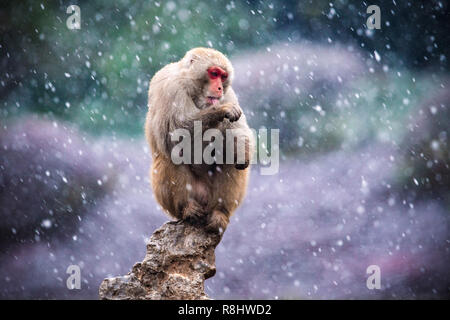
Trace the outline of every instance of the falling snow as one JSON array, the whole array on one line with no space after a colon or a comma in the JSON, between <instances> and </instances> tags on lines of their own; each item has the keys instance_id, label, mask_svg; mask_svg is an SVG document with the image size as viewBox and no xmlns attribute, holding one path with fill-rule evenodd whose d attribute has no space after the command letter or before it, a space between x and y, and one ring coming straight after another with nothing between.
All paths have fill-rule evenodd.
<instances>
[{"instance_id":1,"label":"falling snow","mask_svg":"<svg viewBox=\"0 0 450 320\"><path fill-rule=\"evenodd\" d=\"M292 1L248 2L150 1L101 6L95 0L81 4L81 30L68 30L65 4L46 4L30 1L8 3L4 10L16 18L2 25L0 92L0 207L1 221L0 298L98 298L98 285L103 278L127 273L135 261L142 260L146 241L153 231L168 219L152 193L149 180L150 150L143 133L149 80L163 65L179 60L187 50L195 46L212 47L227 54L235 67L233 86L251 128L280 129L280 167L276 175L266 176L259 174L262 161L253 167L246 197L233 217L216 252L217 275L206 281L205 290L212 298L314 299L379 298L448 298L450 241L448 208L450 199L449 125L450 121L448 18L448 4L441 1L431 3L390 1L382 3L381 31L366 28L366 2L350 5L341 1L326 3ZM67 266L81 266L83 291L69 291L65 286ZM379 264L382 274L382 290L366 289L366 267ZM261 153L271 148L271 142L259 145ZM180 187L192 190L191 184Z\"/></svg>"}]
</instances>

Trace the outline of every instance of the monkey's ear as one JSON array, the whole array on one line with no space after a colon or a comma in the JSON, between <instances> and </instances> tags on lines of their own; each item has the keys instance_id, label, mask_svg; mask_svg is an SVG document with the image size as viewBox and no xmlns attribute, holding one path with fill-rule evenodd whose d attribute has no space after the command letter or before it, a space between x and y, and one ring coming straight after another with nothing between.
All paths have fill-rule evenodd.
<instances>
[{"instance_id":1,"label":"monkey's ear","mask_svg":"<svg viewBox=\"0 0 450 320\"><path fill-rule=\"evenodd\" d=\"M199 59L199 57L195 54L191 54L189 58L189 61L191 65L196 61L200 60Z\"/></svg>"},{"instance_id":2,"label":"monkey's ear","mask_svg":"<svg viewBox=\"0 0 450 320\"><path fill-rule=\"evenodd\" d=\"M196 60L194 55L188 55L190 56L186 56L183 63L186 68L188 68L192 66Z\"/></svg>"}]
</instances>

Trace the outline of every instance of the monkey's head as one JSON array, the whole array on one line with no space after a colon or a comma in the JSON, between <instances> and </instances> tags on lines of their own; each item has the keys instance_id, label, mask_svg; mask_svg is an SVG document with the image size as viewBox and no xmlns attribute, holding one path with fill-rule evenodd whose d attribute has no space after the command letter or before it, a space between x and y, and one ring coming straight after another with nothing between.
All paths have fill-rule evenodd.
<instances>
[{"instance_id":1,"label":"monkey's head","mask_svg":"<svg viewBox=\"0 0 450 320\"><path fill-rule=\"evenodd\" d=\"M193 81L193 85L188 89L190 94L198 108L203 109L214 105L218 105L223 98L228 88L230 87L233 74L233 69L231 63L223 54L216 50L208 48L196 48L187 52L181 62L186 75Z\"/></svg>"}]
</instances>

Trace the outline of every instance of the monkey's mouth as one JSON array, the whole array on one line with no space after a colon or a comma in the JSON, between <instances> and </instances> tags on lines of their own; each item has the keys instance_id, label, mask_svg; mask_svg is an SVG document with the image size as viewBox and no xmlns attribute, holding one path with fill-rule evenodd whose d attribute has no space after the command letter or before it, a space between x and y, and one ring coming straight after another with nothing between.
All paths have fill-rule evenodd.
<instances>
[{"instance_id":1,"label":"monkey's mouth","mask_svg":"<svg viewBox=\"0 0 450 320\"><path fill-rule=\"evenodd\" d=\"M208 96L206 100L207 100L207 104L209 104L213 105L219 102L219 98L218 97Z\"/></svg>"}]
</instances>

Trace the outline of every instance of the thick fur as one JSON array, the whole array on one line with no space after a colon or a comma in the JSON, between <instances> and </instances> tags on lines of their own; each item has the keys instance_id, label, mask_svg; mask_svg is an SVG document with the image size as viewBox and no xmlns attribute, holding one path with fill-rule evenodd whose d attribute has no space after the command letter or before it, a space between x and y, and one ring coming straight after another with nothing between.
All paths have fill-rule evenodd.
<instances>
[{"instance_id":1,"label":"thick fur","mask_svg":"<svg viewBox=\"0 0 450 320\"><path fill-rule=\"evenodd\" d=\"M231 215L243 200L247 186L249 171L248 167L254 146L253 135L249 128L236 96L231 87L233 72L232 65L224 55L216 50L204 48L198 48L188 51L184 58L178 62L167 65L157 72L150 82L149 93L149 108L146 120L146 136L151 147L153 160L150 172L152 187L158 202L169 215L175 219L206 223L207 229L224 231ZM246 137L245 152L245 164L225 164L175 165L171 160L170 153L175 143L171 142L169 133L178 128L184 128L193 132L193 124L194 120L202 120L203 131L209 128L217 128L223 132L227 129L238 129L236 135ZM217 66L225 70L229 76L223 84L224 93L217 106L209 106L205 104L208 80L206 70L212 66Z\"/></svg>"}]
</instances>

